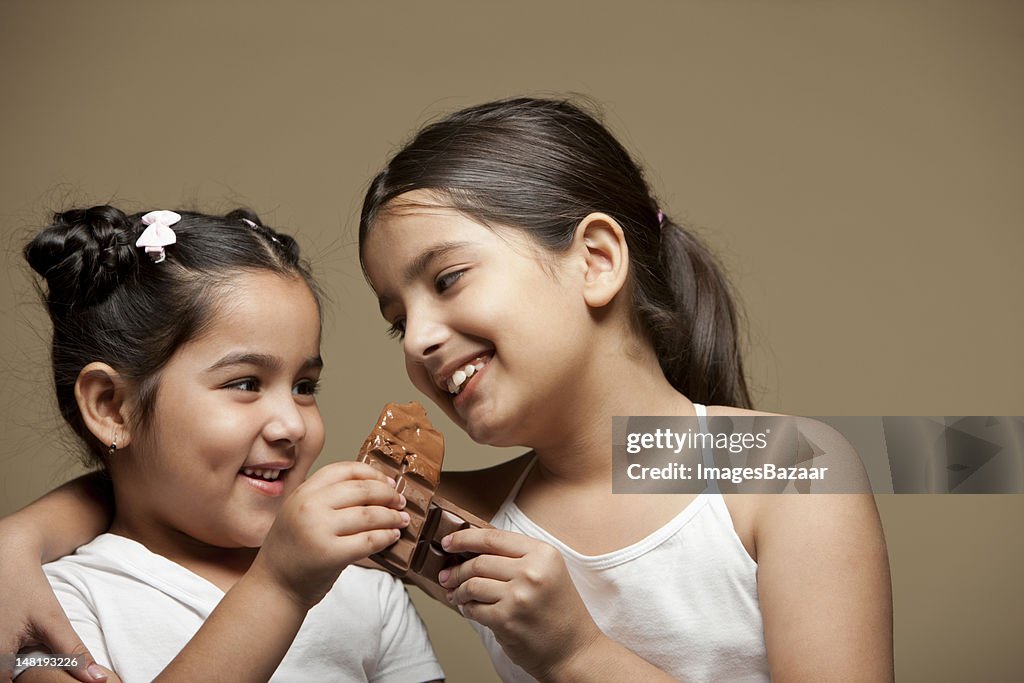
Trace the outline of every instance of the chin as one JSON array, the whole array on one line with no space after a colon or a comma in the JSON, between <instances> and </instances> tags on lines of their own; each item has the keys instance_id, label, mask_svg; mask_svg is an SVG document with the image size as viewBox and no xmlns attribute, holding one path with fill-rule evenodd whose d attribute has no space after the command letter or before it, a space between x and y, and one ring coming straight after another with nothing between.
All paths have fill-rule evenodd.
<instances>
[{"instance_id":1,"label":"chin","mask_svg":"<svg viewBox=\"0 0 1024 683\"><path fill-rule=\"evenodd\" d=\"M471 422L461 421L465 431L473 441L482 445L497 447L512 447L524 445L522 440L515 438L510 429L503 425L498 425L484 421L477 421Z\"/></svg>"},{"instance_id":2,"label":"chin","mask_svg":"<svg viewBox=\"0 0 1024 683\"><path fill-rule=\"evenodd\" d=\"M249 548L259 548L264 543L272 525L273 519L265 523L258 523L254 521L250 521L244 528L238 530L235 536L235 541L240 547Z\"/></svg>"}]
</instances>

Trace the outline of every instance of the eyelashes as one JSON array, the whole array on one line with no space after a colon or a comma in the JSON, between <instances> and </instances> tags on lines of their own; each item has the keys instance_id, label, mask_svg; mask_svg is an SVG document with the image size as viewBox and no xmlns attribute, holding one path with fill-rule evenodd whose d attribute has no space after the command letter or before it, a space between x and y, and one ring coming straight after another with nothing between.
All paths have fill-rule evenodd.
<instances>
[{"instance_id":1,"label":"eyelashes","mask_svg":"<svg viewBox=\"0 0 1024 683\"><path fill-rule=\"evenodd\" d=\"M390 325L386 331L388 337L399 341L403 340L405 335L405 323L404 319L399 319Z\"/></svg>"},{"instance_id":2,"label":"eyelashes","mask_svg":"<svg viewBox=\"0 0 1024 683\"><path fill-rule=\"evenodd\" d=\"M319 379L315 380L304 380L297 383L293 388L293 392L299 394L313 396L319 393L321 388L321 383Z\"/></svg>"},{"instance_id":3,"label":"eyelashes","mask_svg":"<svg viewBox=\"0 0 1024 683\"><path fill-rule=\"evenodd\" d=\"M436 278L434 282L434 288L438 294L444 294L452 288L465 274L469 270L464 268L445 273ZM405 318L398 318L391 324L386 331L387 337L400 341L404 339L405 335Z\"/></svg>"},{"instance_id":4,"label":"eyelashes","mask_svg":"<svg viewBox=\"0 0 1024 683\"><path fill-rule=\"evenodd\" d=\"M225 385L225 388L246 392L254 392L259 390L260 383L258 379L251 377L250 377L237 380Z\"/></svg>"},{"instance_id":5,"label":"eyelashes","mask_svg":"<svg viewBox=\"0 0 1024 683\"><path fill-rule=\"evenodd\" d=\"M435 281L435 288L438 293L443 293L449 289L464 275L466 271L464 268L446 273L438 277Z\"/></svg>"},{"instance_id":6,"label":"eyelashes","mask_svg":"<svg viewBox=\"0 0 1024 683\"><path fill-rule=\"evenodd\" d=\"M236 390L244 392L259 392L261 388L261 383L259 379L254 377L246 377L234 381L224 385L224 388ZM292 390L294 394L311 396L319 393L321 386L320 380L307 379L298 381L293 387Z\"/></svg>"}]
</instances>

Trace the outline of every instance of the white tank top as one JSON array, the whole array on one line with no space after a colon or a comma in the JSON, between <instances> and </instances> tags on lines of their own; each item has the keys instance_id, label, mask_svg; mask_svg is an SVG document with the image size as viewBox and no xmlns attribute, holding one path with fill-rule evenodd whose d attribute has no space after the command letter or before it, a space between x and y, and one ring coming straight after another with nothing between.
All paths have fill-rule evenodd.
<instances>
[{"instance_id":1,"label":"white tank top","mask_svg":"<svg viewBox=\"0 0 1024 683\"><path fill-rule=\"evenodd\" d=\"M529 464L492 520L494 527L521 533L545 541L561 551L576 587L596 623L605 634L653 664L684 681L770 681L757 592L756 565L740 542L721 494L710 486L669 522L645 538L622 549L594 556L578 554L527 517L514 501L533 463ZM504 681L531 681L535 680L508 659L488 628L470 621L482 637L497 672ZM705 406L694 403L703 431L707 431ZM711 464L708 451L704 452L705 464Z\"/></svg>"}]
</instances>

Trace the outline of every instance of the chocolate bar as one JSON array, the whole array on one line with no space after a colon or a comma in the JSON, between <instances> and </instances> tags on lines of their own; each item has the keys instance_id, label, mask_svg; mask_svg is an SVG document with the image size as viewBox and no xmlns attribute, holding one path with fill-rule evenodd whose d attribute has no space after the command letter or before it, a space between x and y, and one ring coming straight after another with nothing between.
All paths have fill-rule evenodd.
<instances>
[{"instance_id":1,"label":"chocolate bar","mask_svg":"<svg viewBox=\"0 0 1024 683\"><path fill-rule=\"evenodd\" d=\"M431 425L423 407L417 401L405 404L388 403L384 408L377 423L360 449L357 458L397 481L396 490L407 498L406 511L410 516L410 522L396 542L384 550L369 557L376 564L398 577L415 584L432 596L444 602L447 590L437 583L437 575L444 568L456 565L474 556L466 553L454 554L443 551L440 539L455 531L472 527L492 528L490 524L451 502L436 494L444 455L444 437Z\"/></svg>"}]
</instances>

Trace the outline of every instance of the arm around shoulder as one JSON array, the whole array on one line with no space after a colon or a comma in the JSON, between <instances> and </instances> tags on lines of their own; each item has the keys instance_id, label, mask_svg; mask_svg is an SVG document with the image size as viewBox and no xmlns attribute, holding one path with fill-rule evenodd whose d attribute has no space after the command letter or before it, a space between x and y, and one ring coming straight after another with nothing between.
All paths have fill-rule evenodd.
<instances>
[{"instance_id":1,"label":"arm around shoulder","mask_svg":"<svg viewBox=\"0 0 1024 683\"><path fill-rule=\"evenodd\" d=\"M4 598L0 603L0 652L16 652L26 645L43 644L54 652L81 655L92 665L93 660L62 610L40 565L72 552L76 547L90 540L108 527L112 507L109 483L99 474L90 474L69 482L15 513L0 520L0 582L5 588ZM82 681L93 680L83 668L75 671ZM0 671L0 681L7 677Z\"/></svg>"},{"instance_id":2,"label":"arm around shoulder","mask_svg":"<svg viewBox=\"0 0 1024 683\"><path fill-rule=\"evenodd\" d=\"M37 555L36 562L48 562L71 553L79 546L91 540L108 528L112 517L113 507L113 496L109 479L100 473L94 472L74 479L51 491L22 509L0 520L0 537L17 542L19 548Z\"/></svg>"},{"instance_id":3,"label":"arm around shoulder","mask_svg":"<svg viewBox=\"0 0 1024 683\"><path fill-rule=\"evenodd\" d=\"M60 669L32 668L27 670L17 678L18 683L72 683L78 680L67 671ZM120 677L115 673L107 669L101 669L106 677L106 683L122 683Z\"/></svg>"}]
</instances>

